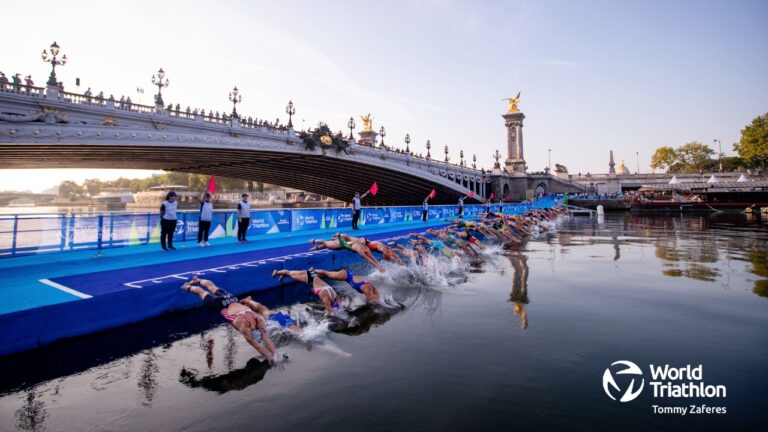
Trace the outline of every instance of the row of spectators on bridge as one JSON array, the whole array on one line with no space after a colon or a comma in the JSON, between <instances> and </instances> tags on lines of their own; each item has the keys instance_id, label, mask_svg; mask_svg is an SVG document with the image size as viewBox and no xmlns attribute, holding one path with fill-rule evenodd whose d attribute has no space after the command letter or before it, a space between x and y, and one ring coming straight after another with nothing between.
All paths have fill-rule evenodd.
<instances>
[{"instance_id":1,"label":"row of spectators on bridge","mask_svg":"<svg viewBox=\"0 0 768 432\"><path fill-rule=\"evenodd\" d=\"M19 92L22 91L22 87L26 87L28 92L28 88L34 86L34 82L30 74L22 78L21 74L17 73L12 76L10 81L4 73L0 71L0 88L5 89L11 89Z\"/></svg>"}]
</instances>

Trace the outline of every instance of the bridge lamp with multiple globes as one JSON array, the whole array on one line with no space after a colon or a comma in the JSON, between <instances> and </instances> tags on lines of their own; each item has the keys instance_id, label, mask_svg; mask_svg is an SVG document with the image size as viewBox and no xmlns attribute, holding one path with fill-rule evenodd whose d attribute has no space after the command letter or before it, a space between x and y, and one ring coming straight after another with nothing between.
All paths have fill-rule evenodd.
<instances>
[{"instance_id":1,"label":"bridge lamp with multiple globes","mask_svg":"<svg viewBox=\"0 0 768 432\"><path fill-rule=\"evenodd\" d=\"M406 134L405 138L404 140L406 144L406 148L405 150L406 154L410 155L410 152L409 145L411 141L409 134Z\"/></svg>"},{"instance_id":2,"label":"bridge lamp with multiple globes","mask_svg":"<svg viewBox=\"0 0 768 432\"><path fill-rule=\"evenodd\" d=\"M449 155L449 149L447 145L446 145L444 149L445 157L445 163L447 163L449 162L449 158L448 153Z\"/></svg>"},{"instance_id":3,"label":"bridge lamp with multiple globes","mask_svg":"<svg viewBox=\"0 0 768 432\"><path fill-rule=\"evenodd\" d=\"M460 150L460 166L464 167L464 154L463 150L464 149Z\"/></svg>"},{"instance_id":4,"label":"bridge lamp with multiple globes","mask_svg":"<svg viewBox=\"0 0 768 432\"><path fill-rule=\"evenodd\" d=\"M473 154L473 161L472 168L475 169L476 169L476 163L477 157L476 159L476 154Z\"/></svg>"},{"instance_id":5,"label":"bridge lamp with multiple globes","mask_svg":"<svg viewBox=\"0 0 768 432\"><path fill-rule=\"evenodd\" d=\"M351 116L347 124L347 127L350 129L349 140L354 140L353 133L353 129L356 127L353 116L352 118Z\"/></svg>"},{"instance_id":6,"label":"bridge lamp with multiple globes","mask_svg":"<svg viewBox=\"0 0 768 432\"><path fill-rule=\"evenodd\" d=\"M386 132L384 126L382 125L379 131L379 135L381 136L381 147L386 148L384 141L384 137L386 136Z\"/></svg>"},{"instance_id":7,"label":"bridge lamp with multiple globes","mask_svg":"<svg viewBox=\"0 0 768 432\"><path fill-rule=\"evenodd\" d=\"M427 160L431 159L430 148L431 150L431 144L430 140L427 140L426 145L427 152L426 157Z\"/></svg>"},{"instance_id":8,"label":"bridge lamp with multiple globes","mask_svg":"<svg viewBox=\"0 0 768 432\"><path fill-rule=\"evenodd\" d=\"M228 98L233 104L232 118L238 118L238 115L236 109L236 105L242 101L242 96L239 91L237 87L235 86L231 92L230 91Z\"/></svg>"},{"instance_id":9,"label":"bridge lamp with multiple globes","mask_svg":"<svg viewBox=\"0 0 768 432\"><path fill-rule=\"evenodd\" d=\"M290 129L294 128L293 127L292 121L292 117L295 113L295 108L293 103L289 99L289 101L286 107L286 112L289 116L289 119L287 127Z\"/></svg>"},{"instance_id":10,"label":"bridge lamp with multiple globes","mask_svg":"<svg viewBox=\"0 0 768 432\"><path fill-rule=\"evenodd\" d=\"M162 97L161 91L163 87L169 87L169 79L165 77L165 72L161 67L156 74L152 76L152 84L158 86L158 93L155 99L156 105L164 106L164 103Z\"/></svg>"},{"instance_id":11,"label":"bridge lamp with multiple globes","mask_svg":"<svg viewBox=\"0 0 768 432\"><path fill-rule=\"evenodd\" d=\"M57 65L64 66L68 60L65 54L59 59L56 59L60 51L60 48L56 42L53 42L47 50L43 49L41 56L43 61L46 62L51 63L52 69L47 84L50 87L58 87L58 82L56 76L55 69ZM50 58L48 57L50 52Z\"/></svg>"}]
</instances>

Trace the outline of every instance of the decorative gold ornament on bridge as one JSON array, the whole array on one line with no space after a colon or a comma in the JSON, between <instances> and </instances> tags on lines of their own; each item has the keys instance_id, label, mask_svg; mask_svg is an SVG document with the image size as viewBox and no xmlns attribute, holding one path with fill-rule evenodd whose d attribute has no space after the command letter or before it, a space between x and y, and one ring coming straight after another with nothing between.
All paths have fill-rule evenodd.
<instances>
[{"instance_id":1,"label":"decorative gold ornament on bridge","mask_svg":"<svg viewBox=\"0 0 768 432\"><path fill-rule=\"evenodd\" d=\"M321 143L326 146L331 146L332 144L332 138L328 135L324 135L320 137L320 139Z\"/></svg>"},{"instance_id":2,"label":"decorative gold ornament on bridge","mask_svg":"<svg viewBox=\"0 0 768 432\"><path fill-rule=\"evenodd\" d=\"M372 117L370 113L365 116L361 116L361 118L363 122L363 131L372 131Z\"/></svg>"},{"instance_id":3,"label":"decorative gold ornament on bridge","mask_svg":"<svg viewBox=\"0 0 768 432\"><path fill-rule=\"evenodd\" d=\"M105 116L103 120L102 124L108 126L118 126L118 124L115 118L111 116Z\"/></svg>"},{"instance_id":4,"label":"decorative gold ornament on bridge","mask_svg":"<svg viewBox=\"0 0 768 432\"><path fill-rule=\"evenodd\" d=\"M519 93L513 98L506 98L501 100L509 101L508 102L509 106L508 111L508 113L515 113L520 112L519 108L518 107L518 103L520 99L521 92L517 92Z\"/></svg>"}]
</instances>

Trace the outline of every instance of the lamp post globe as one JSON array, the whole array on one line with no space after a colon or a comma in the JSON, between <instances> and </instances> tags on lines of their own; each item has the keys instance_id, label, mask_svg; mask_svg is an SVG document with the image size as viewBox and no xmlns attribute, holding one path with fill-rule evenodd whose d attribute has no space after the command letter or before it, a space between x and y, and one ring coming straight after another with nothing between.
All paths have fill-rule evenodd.
<instances>
[{"instance_id":1,"label":"lamp post globe","mask_svg":"<svg viewBox=\"0 0 768 432\"><path fill-rule=\"evenodd\" d=\"M152 76L152 84L158 86L158 93L155 98L156 105L160 106L164 105L161 92L163 87L169 87L169 79L165 77L165 72L161 67L156 74Z\"/></svg>"},{"instance_id":2,"label":"lamp post globe","mask_svg":"<svg viewBox=\"0 0 768 432\"><path fill-rule=\"evenodd\" d=\"M411 139L408 133L406 135L404 140L406 144L406 148L405 150L407 154L410 154L409 143L410 145Z\"/></svg>"},{"instance_id":3,"label":"lamp post globe","mask_svg":"<svg viewBox=\"0 0 768 432\"><path fill-rule=\"evenodd\" d=\"M60 52L60 48L56 42L54 41L47 50L43 50L41 55L43 62L51 63L52 69L47 82L47 87L53 87L58 88L58 82L55 71L56 66L64 66L68 60L65 54L62 58L57 58Z\"/></svg>"},{"instance_id":4,"label":"lamp post globe","mask_svg":"<svg viewBox=\"0 0 768 432\"><path fill-rule=\"evenodd\" d=\"M295 113L295 108L293 103L289 99L289 101L286 107L286 112L289 116L289 119L287 127L290 129L294 128L293 127L292 121L292 117Z\"/></svg>"},{"instance_id":5,"label":"lamp post globe","mask_svg":"<svg viewBox=\"0 0 768 432\"><path fill-rule=\"evenodd\" d=\"M386 131L383 125L380 127L379 134L381 137L381 147L385 147L384 138L386 135Z\"/></svg>"},{"instance_id":6,"label":"lamp post globe","mask_svg":"<svg viewBox=\"0 0 768 432\"><path fill-rule=\"evenodd\" d=\"M349 122L348 120L347 126L350 130L350 132L349 139L352 140L354 139L353 134L353 130L355 127L356 126L353 117L350 117Z\"/></svg>"},{"instance_id":7,"label":"lamp post globe","mask_svg":"<svg viewBox=\"0 0 768 432\"><path fill-rule=\"evenodd\" d=\"M242 96L240 92L236 86L235 86L231 92L229 94L228 98L233 104L232 118L238 118L238 114L236 110L236 105L242 101Z\"/></svg>"}]
</instances>

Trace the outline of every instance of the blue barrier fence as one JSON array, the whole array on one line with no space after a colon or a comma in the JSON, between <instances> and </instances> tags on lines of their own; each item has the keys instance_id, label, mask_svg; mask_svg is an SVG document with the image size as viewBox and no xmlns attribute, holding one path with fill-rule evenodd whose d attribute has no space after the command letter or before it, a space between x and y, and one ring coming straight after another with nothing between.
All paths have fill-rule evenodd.
<instances>
[{"instance_id":1,"label":"blue barrier fence","mask_svg":"<svg viewBox=\"0 0 768 432\"><path fill-rule=\"evenodd\" d=\"M9 257L50 252L91 249L95 250L136 245L142 245L159 242L160 232L158 212L134 213L100 213L74 213L70 215L56 213L0 215L0 257ZM352 210L348 208L315 208L311 209L257 209L252 211L250 224L247 234L253 236L350 227L352 219ZM404 206L400 207L367 207L362 210L360 225L371 225L405 223L421 220L422 206ZM235 237L237 230L237 216L234 210L214 211L209 238ZM180 211L173 242L197 241L199 213L195 211ZM509 214L522 213L530 209L551 207L557 203L554 197L546 197L534 202L510 204L504 204L501 212ZM428 219L456 218L457 206L430 206ZM465 206L464 217L473 217L486 211L485 205L473 204ZM492 205L492 211L500 211L500 205Z\"/></svg>"}]
</instances>

